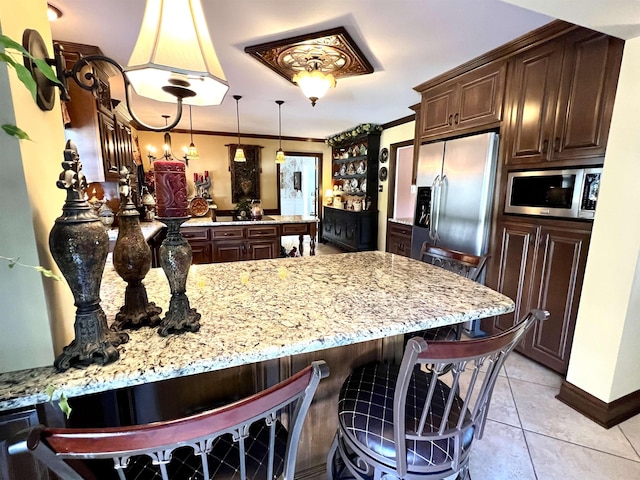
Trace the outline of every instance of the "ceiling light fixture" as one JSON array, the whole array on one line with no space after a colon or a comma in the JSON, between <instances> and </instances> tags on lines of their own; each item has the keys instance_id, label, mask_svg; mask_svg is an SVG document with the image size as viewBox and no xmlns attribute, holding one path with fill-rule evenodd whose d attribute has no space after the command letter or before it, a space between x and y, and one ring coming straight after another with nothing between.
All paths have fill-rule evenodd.
<instances>
[{"instance_id":1,"label":"ceiling light fixture","mask_svg":"<svg viewBox=\"0 0 640 480\"><path fill-rule=\"evenodd\" d=\"M282 164L286 162L284 151L282 149L281 142L282 138L281 131L281 107L284 101L280 100L276 100L275 103L278 104L279 114L279 148L276 152L275 163L278 164Z\"/></svg>"},{"instance_id":2,"label":"ceiling light fixture","mask_svg":"<svg viewBox=\"0 0 640 480\"><path fill-rule=\"evenodd\" d=\"M62 50L54 45L55 59L49 59L45 42L37 31L28 29L23 33L23 46L36 58L42 58L56 67L58 80L62 88L61 99L69 100L66 84L69 77L83 89L96 93L99 87L98 78L85 75L85 67L93 62L106 62L117 68L124 80L126 106L132 118L142 128L153 131L167 131L175 127L181 119L183 103L191 105L220 105L229 87L216 55L207 27L200 0L147 0L144 17L138 38L129 61L129 66L124 68L111 58L101 55L89 55L78 60L70 70L66 70ZM160 101L177 103L175 118L171 123L163 127L153 127L142 122L131 109L131 89L139 95ZM50 81L38 69L34 62L30 61L27 65L38 86L37 98L40 109L49 111L53 109L55 89Z\"/></svg>"},{"instance_id":3,"label":"ceiling light fixture","mask_svg":"<svg viewBox=\"0 0 640 480\"><path fill-rule=\"evenodd\" d=\"M188 147L184 149L185 153L184 159L187 167L189 160L199 160L199 154L197 149L193 141L192 118L192 113L191 108L193 107L189 104L189 113L190 135L190 143Z\"/></svg>"},{"instance_id":4,"label":"ceiling light fixture","mask_svg":"<svg viewBox=\"0 0 640 480\"><path fill-rule=\"evenodd\" d=\"M240 135L239 112L239 100L243 97L239 95L234 95L233 97L236 101L237 124L238 140L238 144L235 152L234 159L235 162L246 162L246 159L243 148L241 147L240 140Z\"/></svg>"},{"instance_id":5,"label":"ceiling light fixture","mask_svg":"<svg viewBox=\"0 0 640 480\"><path fill-rule=\"evenodd\" d=\"M337 79L373 73L373 67L349 35L344 27L340 27L332 29L282 40L246 47L245 52L249 54L274 71L292 83L297 83L314 106L319 98L326 94L329 88L335 87Z\"/></svg>"},{"instance_id":6,"label":"ceiling light fixture","mask_svg":"<svg viewBox=\"0 0 640 480\"><path fill-rule=\"evenodd\" d=\"M47 4L47 16L49 21L51 22L55 21L61 17L62 15L62 11L58 8L48 3Z\"/></svg>"}]
</instances>

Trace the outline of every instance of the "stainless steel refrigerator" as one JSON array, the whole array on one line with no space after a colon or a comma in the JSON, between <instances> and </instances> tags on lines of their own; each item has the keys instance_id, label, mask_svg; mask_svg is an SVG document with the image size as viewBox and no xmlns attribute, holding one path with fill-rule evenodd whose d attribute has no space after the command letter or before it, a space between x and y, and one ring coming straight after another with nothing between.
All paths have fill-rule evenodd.
<instances>
[{"instance_id":1,"label":"stainless steel refrigerator","mask_svg":"<svg viewBox=\"0 0 640 480\"><path fill-rule=\"evenodd\" d=\"M498 135L494 132L470 136L448 141L429 143L420 146L417 179L418 192L422 191L422 198L430 189L430 199L422 205L418 199L412 237L412 257L418 259L422 244L426 241L432 244L477 255L486 254L488 247L488 241L498 146ZM424 217L425 203L428 210L428 222Z\"/></svg>"},{"instance_id":2,"label":"stainless steel refrigerator","mask_svg":"<svg viewBox=\"0 0 640 480\"><path fill-rule=\"evenodd\" d=\"M411 256L418 259L421 247L424 241L443 247L478 255L487 254L498 149L498 133L485 133L447 141L425 144L420 146L417 176L417 194L414 224L412 231ZM477 320L466 323L465 330L472 338L486 335L480 329L480 322ZM484 282L484 271L478 281Z\"/></svg>"}]
</instances>

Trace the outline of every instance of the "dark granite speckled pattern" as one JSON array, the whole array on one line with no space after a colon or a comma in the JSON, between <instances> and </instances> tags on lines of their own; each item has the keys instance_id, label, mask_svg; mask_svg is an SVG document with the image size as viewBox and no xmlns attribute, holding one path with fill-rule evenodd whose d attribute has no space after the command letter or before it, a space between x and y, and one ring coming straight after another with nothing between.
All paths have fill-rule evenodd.
<instances>
[{"instance_id":1,"label":"dark granite speckled pattern","mask_svg":"<svg viewBox=\"0 0 640 480\"><path fill-rule=\"evenodd\" d=\"M488 288L430 265L403 257L381 252L354 253L191 266L187 286L191 303L202 315L200 332L160 338L155 329L144 328L131 332L130 342L119 347L120 359L115 363L101 367L95 365L58 374L50 367L0 374L0 411L47 401L45 389L50 383L56 390L55 397L62 392L70 397L192 374L307 352L510 312L515 306L510 299ZM102 304L109 319L113 319L123 300L125 284L108 263L101 288ZM150 300L166 310L169 300L169 286L161 269L152 269L144 280Z\"/></svg>"}]
</instances>

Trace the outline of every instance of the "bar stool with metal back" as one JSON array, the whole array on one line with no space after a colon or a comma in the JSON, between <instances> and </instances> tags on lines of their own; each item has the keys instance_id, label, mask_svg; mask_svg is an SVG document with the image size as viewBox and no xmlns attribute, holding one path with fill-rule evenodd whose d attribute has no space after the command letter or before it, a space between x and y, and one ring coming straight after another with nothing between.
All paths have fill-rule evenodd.
<instances>
[{"instance_id":1,"label":"bar stool with metal back","mask_svg":"<svg viewBox=\"0 0 640 480\"><path fill-rule=\"evenodd\" d=\"M474 281L478 281L488 259L488 255L475 255L432 245L425 241L421 247L420 256L420 260L442 268L470 279ZM444 340L449 341L460 340L462 335L463 324L457 324L457 325L438 327L426 330L417 334L428 340Z\"/></svg>"},{"instance_id":2,"label":"bar stool with metal back","mask_svg":"<svg viewBox=\"0 0 640 480\"><path fill-rule=\"evenodd\" d=\"M25 431L8 446L10 455L32 454L61 478L67 480L101 478L137 479L204 479L241 480L254 479L271 480L278 478L293 480L298 446L303 422L320 380L328 376L329 370L325 361L317 361L298 373L270 388L228 405L180 419L133 426L95 429L47 428L41 425ZM288 421L279 421L285 416Z\"/></svg>"},{"instance_id":3,"label":"bar stool with metal back","mask_svg":"<svg viewBox=\"0 0 640 480\"><path fill-rule=\"evenodd\" d=\"M500 334L461 342L426 341L420 336L409 340L400 365L372 364L357 368L343 383L339 396L338 409L338 429L327 458L327 474L329 480L369 480L392 479L415 480L469 479L469 461L473 442L482 437L495 383L506 358L519 341L534 324L548 318L548 311L532 310L523 320Z\"/></svg>"}]
</instances>

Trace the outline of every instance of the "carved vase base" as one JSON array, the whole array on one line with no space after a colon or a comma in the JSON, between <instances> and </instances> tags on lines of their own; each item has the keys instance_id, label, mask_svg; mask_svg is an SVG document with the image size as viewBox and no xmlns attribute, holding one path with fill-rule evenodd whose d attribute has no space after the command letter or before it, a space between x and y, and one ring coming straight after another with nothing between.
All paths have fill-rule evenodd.
<instances>
[{"instance_id":1,"label":"carved vase base","mask_svg":"<svg viewBox=\"0 0 640 480\"><path fill-rule=\"evenodd\" d=\"M137 329L143 326L156 327L161 321L160 314L163 309L148 301L146 289L141 282L134 283L132 282L127 285L125 292L125 303L116 315L115 320L111 326L111 329L117 331L129 328L132 329Z\"/></svg>"},{"instance_id":2,"label":"carved vase base","mask_svg":"<svg viewBox=\"0 0 640 480\"><path fill-rule=\"evenodd\" d=\"M84 313L76 313L76 318L74 326L75 332L75 338L54 361L55 368L62 372L73 366L84 367L94 363L101 365L105 365L119 359L119 353L115 346L128 342L130 336L123 332L116 332L108 329L104 312L99 306L98 309Z\"/></svg>"},{"instance_id":3,"label":"carved vase base","mask_svg":"<svg viewBox=\"0 0 640 480\"><path fill-rule=\"evenodd\" d=\"M200 329L199 319L201 318L201 314L196 312L196 309L190 307L189 300L185 292L172 295L168 311L166 315L162 320L158 331L159 335L164 336L171 334L179 334L187 331L196 332Z\"/></svg>"}]
</instances>

